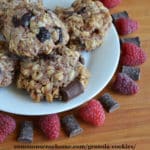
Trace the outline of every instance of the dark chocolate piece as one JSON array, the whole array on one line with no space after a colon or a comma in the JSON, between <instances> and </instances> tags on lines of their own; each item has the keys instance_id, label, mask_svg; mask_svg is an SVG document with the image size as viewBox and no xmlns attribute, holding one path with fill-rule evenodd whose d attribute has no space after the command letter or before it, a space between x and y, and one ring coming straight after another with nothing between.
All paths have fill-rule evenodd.
<instances>
[{"instance_id":1,"label":"dark chocolate piece","mask_svg":"<svg viewBox=\"0 0 150 150\"><path fill-rule=\"evenodd\" d=\"M86 12L86 7L81 8L78 12L77 10L77 14L82 14Z\"/></svg>"},{"instance_id":2,"label":"dark chocolate piece","mask_svg":"<svg viewBox=\"0 0 150 150\"><path fill-rule=\"evenodd\" d=\"M21 125L20 134L18 138L18 141L22 142L26 142L29 143L33 141L33 123L30 121L24 121Z\"/></svg>"},{"instance_id":3,"label":"dark chocolate piece","mask_svg":"<svg viewBox=\"0 0 150 150\"><path fill-rule=\"evenodd\" d=\"M59 37L58 41L55 42L56 45L63 42L63 36L62 29L59 27L55 27L55 28L57 31L59 35Z\"/></svg>"},{"instance_id":4,"label":"dark chocolate piece","mask_svg":"<svg viewBox=\"0 0 150 150\"><path fill-rule=\"evenodd\" d=\"M101 103L107 112L111 113L112 112L113 112L119 108L120 106L111 96L109 93L105 93L102 97L99 98L101 99L99 99Z\"/></svg>"},{"instance_id":5,"label":"dark chocolate piece","mask_svg":"<svg viewBox=\"0 0 150 150\"><path fill-rule=\"evenodd\" d=\"M73 81L68 85L60 90L60 91L62 98L63 101L67 101L79 95L84 92L84 88L80 81L77 79L76 79Z\"/></svg>"},{"instance_id":6,"label":"dark chocolate piece","mask_svg":"<svg viewBox=\"0 0 150 150\"><path fill-rule=\"evenodd\" d=\"M17 18L17 16L13 16L12 21L13 24L15 28L20 26L20 19Z\"/></svg>"},{"instance_id":7,"label":"dark chocolate piece","mask_svg":"<svg viewBox=\"0 0 150 150\"><path fill-rule=\"evenodd\" d=\"M51 38L51 34L50 33L45 27L40 27L40 30L38 34L37 35L38 40L42 43L46 42L45 41L50 39Z\"/></svg>"},{"instance_id":8,"label":"dark chocolate piece","mask_svg":"<svg viewBox=\"0 0 150 150\"><path fill-rule=\"evenodd\" d=\"M118 13L112 14L113 21L114 23L117 19L124 18L129 18L129 16L127 12L128 11L123 11Z\"/></svg>"},{"instance_id":9,"label":"dark chocolate piece","mask_svg":"<svg viewBox=\"0 0 150 150\"><path fill-rule=\"evenodd\" d=\"M31 18L33 17L33 13L31 12L29 12L25 14L21 17L21 25L24 27L29 27Z\"/></svg>"},{"instance_id":10,"label":"dark chocolate piece","mask_svg":"<svg viewBox=\"0 0 150 150\"><path fill-rule=\"evenodd\" d=\"M121 44L128 42L126 43L132 43L140 47L141 45L140 38L139 37L136 37L132 38L124 38L120 39Z\"/></svg>"},{"instance_id":11,"label":"dark chocolate piece","mask_svg":"<svg viewBox=\"0 0 150 150\"><path fill-rule=\"evenodd\" d=\"M0 33L0 41L6 41L6 40L3 34Z\"/></svg>"},{"instance_id":12,"label":"dark chocolate piece","mask_svg":"<svg viewBox=\"0 0 150 150\"><path fill-rule=\"evenodd\" d=\"M81 55L79 58L79 62L84 65L85 65L85 60Z\"/></svg>"},{"instance_id":13,"label":"dark chocolate piece","mask_svg":"<svg viewBox=\"0 0 150 150\"><path fill-rule=\"evenodd\" d=\"M136 81L140 79L140 69L141 68L137 67L123 66L122 69L122 73L125 73L129 76L134 80Z\"/></svg>"},{"instance_id":14,"label":"dark chocolate piece","mask_svg":"<svg viewBox=\"0 0 150 150\"><path fill-rule=\"evenodd\" d=\"M76 119L73 115L68 115L64 117L63 117L61 121L64 129L67 135L70 137L76 136L82 133L83 131L83 130L80 126Z\"/></svg>"}]
</instances>

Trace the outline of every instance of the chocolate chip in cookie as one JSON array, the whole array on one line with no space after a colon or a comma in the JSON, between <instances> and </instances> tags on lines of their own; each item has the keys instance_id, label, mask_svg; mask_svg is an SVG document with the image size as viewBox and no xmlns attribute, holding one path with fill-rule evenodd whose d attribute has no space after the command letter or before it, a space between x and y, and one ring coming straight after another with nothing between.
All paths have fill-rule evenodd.
<instances>
[{"instance_id":1,"label":"chocolate chip in cookie","mask_svg":"<svg viewBox=\"0 0 150 150\"><path fill-rule=\"evenodd\" d=\"M59 35L59 37L57 41L55 43L56 45L63 42L63 36L62 29L59 27L55 27L55 28L57 31Z\"/></svg>"},{"instance_id":2,"label":"chocolate chip in cookie","mask_svg":"<svg viewBox=\"0 0 150 150\"><path fill-rule=\"evenodd\" d=\"M40 30L38 35L37 33L37 37L41 43L43 43L47 40L49 40L51 36L49 31L44 27L40 27Z\"/></svg>"},{"instance_id":3,"label":"chocolate chip in cookie","mask_svg":"<svg viewBox=\"0 0 150 150\"><path fill-rule=\"evenodd\" d=\"M85 61L84 57L80 56L79 58L79 62L84 65L85 65Z\"/></svg>"},{"instance_id":4,"label":"chocolate chip in cookie","mask_svg":"<svg viewBox=\"0 0 150 150\"><path fill-rule=\"evenodd\" d=\"M33 16L33 13L31 12L29 12L25 14L21 17L21 25L24 27L28 27L30 25L30 21Z\"/></svg>"},{"instance_id":5,"label":"chocolate chip in cookie","mask_svg":"<svg viewBox=\"0 0 150 150\"><path fill-rule=\"evenodd\" d=\"M13 16L12 21L13 24L15 28L20 26L20 19L17 18L17 16Z\"/></svg>"},{"instance_id":6,"label":"chocolate chip in cookie","mask_svg":"<svg viewBox=\"0 0 150 150\"><path fill-rule=\"evenodd\" d=\"M86 7L81 8L78 12L77 10L77 14L82 14L86 12Z\"/></svg>"}]
</instances>

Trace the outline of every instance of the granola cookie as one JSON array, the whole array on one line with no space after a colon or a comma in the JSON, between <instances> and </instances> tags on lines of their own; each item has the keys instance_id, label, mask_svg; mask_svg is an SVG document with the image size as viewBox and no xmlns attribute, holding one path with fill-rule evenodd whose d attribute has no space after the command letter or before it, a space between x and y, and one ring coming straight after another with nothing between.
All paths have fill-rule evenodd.
<instances>
[{"instance_id":1,"label":"granola cookie","mask_svg":"<svg viewBox=\"0 0 150 150\"><path fill-rule=\"evenodd\" d=\"M69 45L68 45L71 49L80 50L85 50L90 51L100 46L102 43L105 35L112 22L112 19L108 9L104 7L102 3L98 0L76 0L72 5L72 7L64 9L64 8L57 7L55 11L56 13L59 17L66 25L69 31L70 38Z\"/></svg>"},{"instance_id":2,"label":"granola cookie","mask_svg":"<svg viewBox=\"0 0 150 150\"><path fill-rule=\"evenodd\" d=\"M66 47L64 47L54 51L49 55L43 55L38 58L25 60L21 62L20 74L18 79L17 82L17 87L20 88L27 90L27 92L29 92L31 97L34 101L39 102L43 99L45 99L49 102L51 102L55 99L60 98L61 100L60 88L65 87L71 82L75 79L78 79L85 89L88 83L89 73L88 71L80 61L80 53L76 51L73 51Z\"/></svg>"},{"instance_id":3,"label":"granola cookie","mask_svg":"<svg viewBox=\"0 0 150 150\"><path fill-rule=\"evenodd\" d=\"M9 86L12 82L14 78L15 68L16 60L14 60L8 55L7 50L4 49L3 46L0 46L0 87L5 87Z\"/></svg>"},{"instance_id":4,"label":"granola cookie","mask_svg":"<svg viewBox=\"0 0 150 150\"><path fill-rule=\"evenodd\" d=\"M8 9L6 12L4 22L4 27L2 30L3 34L8 42L9 42L9 49L11 52L16 54L20 56L33 57L34 57L40 54L49 54L53 51L52 50L63 45L66 45L69 39L69 36L66 28L64 24L60 20L52 11L45 9L45 7L40 3L28 3L24 1L21 2L23 3L21 3L14 8L16 9Z\"/></svg>"}]
</instances>

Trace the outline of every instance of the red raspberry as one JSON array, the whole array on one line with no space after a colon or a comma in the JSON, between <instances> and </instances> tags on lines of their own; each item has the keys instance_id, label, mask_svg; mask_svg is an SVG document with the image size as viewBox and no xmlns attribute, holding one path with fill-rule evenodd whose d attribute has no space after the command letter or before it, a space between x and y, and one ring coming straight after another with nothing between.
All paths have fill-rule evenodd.
<instances>
[{"instance_id":1,"label":"red raspberry","mask_svg":"<svg viewBox=\"0 0 150 150\"><path fill-rule=\"evenodd\" d=\"M146 55L144 51L139 47L136 45L132 43L123 43L122 46L121 62L122 65L131 66L135 66L140 65L146 61Z\"/></svg>"},{"instance_id":2,"label":"red raspberry","mask_svg":"<svg viewBox=\"0 0 150 150\"><path fill-rule=\"evenodd\" d=\"M39 125L44 134L49 138L47 139L53 140L58 138L60 133L60 120L58 115L56 114L49 114L51 115L43 116L39 119Z\"/></svg>"},{"instance_id":3,"label":"red raspberry","mask_svg":"<svg viewBox=\"0 0 150 150\"><path fill-rule=\"evenodd\" d=\"M4 141L6 137L14 131L16 127L16 123L14 119L11 117L7 115L1 114L0 112L0 143Z\"/></svg>"},{"instance_id":4,"label":"red raspberry","mask_svg":"<svg viewBox=\"0 0 150 150\"><path fill-rule=\"evenodd\" d=\"M6 135L3 133L3 130L2 132L0 128L0 143L1 143L6 139Z\"/></svg>"},{"instance_id":5,"label":"red raspberry","mask_svg":"<svg viewBox=\"0 0 150 150\"><path fill-rule=\"evenodd\" d=\"M85 121L92 124L92 125L99 126L104 124L105 118L105 114L102 106L100 102L94 99L90 101L85 105L79 109L79 116Z\"/></svg>"},{"instance_id":6,"label":"red raspberry","mask_svg":"<svg viewBox=\"0 0 150 150\"><path fill-rule=\"evenodd\" d=\"M116 6L121 3L122 0L100 0L104 5L105 6L108 8L112 8Z\"/></svg>"},{"instance_id":7,"label":"red raspberry","mask_svg":"<svg viewBox=\"0 0 150 150\"><path fill-rule=\"evenodd\" d=\"M133 19L125 18L119 18L121 19L117 19L114 24L115 24L117 30L120 35L124 35L129 34L137 30L138 29L138 25L137 21L131 20Z\"/></svg>"},{"instance_id":8,"label":"red raspberry","mask_svg":"<svg viewBox=\"0 0 150 150\"><path fill-rule=\"evenodd\" d=\"M136 82L130 78L127 74L123 73L118 73L115 81L113 85L113 89L122 94L129 95L134 94L138 92L139 88Z\"/></svg>"}]
</instances>

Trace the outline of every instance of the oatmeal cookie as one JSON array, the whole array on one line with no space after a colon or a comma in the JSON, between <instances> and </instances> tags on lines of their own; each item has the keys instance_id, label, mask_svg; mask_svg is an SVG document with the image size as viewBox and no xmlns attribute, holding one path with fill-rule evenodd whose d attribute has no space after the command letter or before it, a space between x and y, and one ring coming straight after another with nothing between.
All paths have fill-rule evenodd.
<instances>
[{"instance_id":1,"label":"oatmeal cookie","mask_svg":"<svg viewBox=\"0 0 150 150\"><path fill-rule=\"evenodd\" d=\"M69 84L76 79L82 84L84 90L84 87L85 89L88 83L89 73L89 72L79 60L80 56L80 53L76 51L73 51L66 47L63 47L52 52L51 54L47 55L43 55L38 58L30 59L22 61L21 64L20 73L19 77L17 81L17 87L20 88L27 90L27 92L29 92L32 99L37 102L42 101L40 100L45 99L50 102L51 102L55 99L59 98L61 99L60 89L67 86Z\"/></svg>"},{"instance_id":2,"label":"oatmeal cookie","mask_svg":"<svg viewBox=\"0 0 150 150\"><path fill-rule=\"evenodd\" d=\"M102 43L105 35L112 22L112 19L108 9L104 7L102 3L98 0L76 0L72 5L72 7L64 9L64 8L57 7L55 11L56 13L59 17L66 25L68 29L70 36L70 41L68 46L72 49L79 50L85 50L90 51L100 46Z\"/></svg>"},{"instance_id":3,"label":"oatmeal cookie","mask_svg":"<svg viewBox=\"0 0 150 150\"><path fill-rule=\"evenodd\" d=\"M14 77L15 70L16 60L12 59L11 56L9 56L7 52L9 52L5 49L4 48L4 44L2 47L0 44L0 87L5 87L9 86L12 82Z\"/></svg>"},{"instance_id":4,"label":"oatmeal cookie","mask_svg":"<svg viewBox=\"0 0 150 150\"><path fill-rule=\"evenodd\" d=\"M50 10L45 9L45 7L40 3L28 3L24 1L23 1L13 9L8 9L6 12L4 22L4 27L2 30L3 34L8 42L9 42L9 49L11 52L16 54L20 56L34 57L40 54L49 54L53 51L52 50L56 48L67 44L69 37L68 32L65 26L55 14Z\"/></svg>"}]
</instances>

